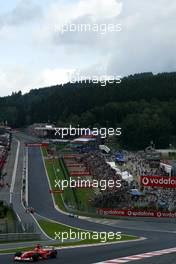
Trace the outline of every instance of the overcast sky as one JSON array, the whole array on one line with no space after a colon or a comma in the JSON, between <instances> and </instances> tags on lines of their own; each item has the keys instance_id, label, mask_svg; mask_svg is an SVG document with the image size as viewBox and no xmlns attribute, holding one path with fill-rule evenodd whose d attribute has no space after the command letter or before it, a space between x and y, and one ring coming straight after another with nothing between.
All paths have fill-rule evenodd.
<instances>
[{"instance_id":1,"label":"overcast sky","mask_svg":"<svg viewBox=\"0 0 176 264\"><path fill-rule=\"evenodd\" d=\"M8 0L0 2L0 96L7 95L20 90L24 93L34 88L38 88L68 81L68 72L79 71L85 75L120 75L124 76L139 72L146 72L151 71L155 73L166 71L176 71L176 39L175 35L176 21L176 0L170 0L74 0ZM94 31L86 32L66 32L62 34L58 30L59 25L70 23L75 24L96 24L100 26L102 24L112 24L116 25L121 23L122 27L121 32L110 32L103 34Z\"/></svg>"}]
</instances>

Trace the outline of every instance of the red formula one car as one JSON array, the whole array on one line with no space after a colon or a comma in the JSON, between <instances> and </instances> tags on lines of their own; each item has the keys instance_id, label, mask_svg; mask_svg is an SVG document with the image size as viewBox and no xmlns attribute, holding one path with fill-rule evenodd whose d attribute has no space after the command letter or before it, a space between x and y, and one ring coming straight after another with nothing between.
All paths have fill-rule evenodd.
<instances>
[{"instance_id":1,"label":"red formula one car","mask_svg":"<svg viewBox=\"0 0 176 264\"><path fill-rule=\"evenodd\" d=\"M42 248L41 245L37 244L36 248L33 250L25 252L16 252L15 256L14 257L14 261L24 261L35 262L39 260L45 260L51 258L56 258L57 256L57 250L54 250L56 249L50 247L46 247Z\"/></svg>"}]
</instances>

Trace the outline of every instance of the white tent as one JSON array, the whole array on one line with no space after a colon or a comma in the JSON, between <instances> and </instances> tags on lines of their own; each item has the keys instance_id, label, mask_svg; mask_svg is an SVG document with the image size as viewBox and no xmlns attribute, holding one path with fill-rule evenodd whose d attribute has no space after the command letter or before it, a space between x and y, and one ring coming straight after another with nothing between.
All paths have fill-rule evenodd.
<instances>
[{"instance_id":1,"label":"white tent","mask_svg":"<svg viewBox=\"0 0 176 264\"><path fill-rule=\"evenodd\" d=\"M116 165L115 162L107 162L107 165L108 163L111 167L113 169L117 172L115 173L121 175L123 180L127 181L129 184L132 180L133 182L133 176L127 171L122 172Z\"/></svg>"},{"instance_id":2,"label":"white tent","mask_svg":"<svg viewBox=\"0 0 176 264\"><path fill-rule=\"evenodd\" d=\"M110 148L109 148L105 145L99 145L99 149L106 152L107 153L111 152L110 151Z\"/></svg>"},{"instance_id":3,"label":"white tent","mask_svg":"<svg viewBox=\"0 0 176 264\"><path fill-rule=\"evenodd\" d=\"M123 173L122 171L122 179L126 180L129 184L132 180L133 182L133 177L128 171L124 171Z\"/></svg>"}]
</instances>

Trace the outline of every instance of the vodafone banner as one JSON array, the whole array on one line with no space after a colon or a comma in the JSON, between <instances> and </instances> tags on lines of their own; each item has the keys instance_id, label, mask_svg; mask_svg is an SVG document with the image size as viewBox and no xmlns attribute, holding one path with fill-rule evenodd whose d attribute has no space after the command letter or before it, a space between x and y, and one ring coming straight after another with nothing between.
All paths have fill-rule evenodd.
<instances>
[{"instance_id":1,"label":"vodafone banner","mask_svg":"<svg viewBox=\"0 0 176 264\"><path fill-rule=\"evenodd\" d=\"M176 188L176 177L162 176L141 176L140 179L140 184L143 186L162 187L163 188Z\"/></svg>"},{"instance_id":2,"label":"vodafone banner","mask_svg":"<svg viewBox=\"0 0 176 264\"><path fill-rule=\"evenodd\" d=\"M70 172L70 176L74 177L83 176L90 176L90 172L86 172L88 171L84 172Z\"/></svg>"},{"instance_id":3,"label":"vodafone banner","mask_svg":"<svg viewBox=\"0 0 176 264\"><path fill-rule=\"evenodd\" d=\"M113 209L109 209L101 208L103 209L98 209L97 212L100 215L107 215L121 217L148 217L165 218L176 218L176 212L169 212L151 211L144 211L132 210L128 209L128 210Z\"/></svg>"},{"instance_id":4,"label":"vodafone banner","mask_svg":"<svg viewBox=\"0 0 176 264\"><path fill-rule=\"evenodd\" d=\"M65 154L64 157L64 159L72 159L77 157L81 157L80 156L79 154Z\"/></svg>"},{"instance_id":5,"label":"vodafone banner","mask_svg":"<svg viewBox=\"0 0 176 264\"><path fill-rule=\"evenodd\" d=\"M25 146L28 147L47 147L50 145L47 143L26 143Z\"/></svg>"},{"instance_id":6,"label":"vodafone banner","mask_svg":"<svg viewBox=\"0 0 176 264\"><path fill-rule=\"evenodd\" d=\"M83 164L70 163L67 163L67 165L66 163L67 167L76 167L74 168L79 167L83 167L85 165Z\"/></svg>"}]
</instances>

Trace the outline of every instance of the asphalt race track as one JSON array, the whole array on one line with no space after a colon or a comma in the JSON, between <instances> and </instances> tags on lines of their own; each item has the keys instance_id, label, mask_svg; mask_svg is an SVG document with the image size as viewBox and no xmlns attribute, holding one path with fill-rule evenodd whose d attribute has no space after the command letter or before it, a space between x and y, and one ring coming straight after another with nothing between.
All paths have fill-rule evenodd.
<instances>
[{"instance_id":1,"label":"asphalt race track","mask_svg":"<svg viewBox=\"0 0 176 264\"><path fill-rule=\"evenodd\" d=\"M176 241L175 224L171 223L159 223L143 222L137 221L134 227L129 221L118 221L116 226L101 225L84 220L72 218L57 211L54 209L52 198L49 192L49 187L40 150L39 148L29 148L29 205L35 208L37 213L45 217L73 226L91 230L102 231L114 231L148 238L142 241L122 243L111 245L72 249L62 249L58 251L58 260L49 260L48 263L59 264L57 263L66 264L88 264L125 257L133 255L145 253L157 250L166 249L176 247ZM176 263L176 253L168 254L167 255L151 257L143 260L129 261L133 263L142 263L146 264L150 263L165 264L172 264ZM2 255L0 258L0 264L7 264L12 263L12 255Z\"/></svg>"},{"instance_id":2,"label":"asphalt race track","mask_svg":"<svg viewBox=\"0 0 176 264\"><path fill-rule=\"evenodd\" d=\"M87 255L92 253L93 251L93 255L99 255L99 258L101 258L104 248L100 247L99 248L98 250L97 250L93 248L85 250L81 249L80 250L76 249L68 250L64 250L60 251L57 259L56 260L52 260L52 259L47 261L48 264L57 264L61 263L68 264L73 264L77 262L78 256L79 255L80 260L76 263L80 263L82 264L87 263L91 263L86 261ZM170 255L166 255L157 257L148 258L144 260L140 261L132 261L131 264L158 264L175 264L176 262L176 255L174 254L168 254ZM11 255L2 255L0 258L0 263L4 264L8 264L13 263L13 256ZM111 255L109 259L111 259L113 251L118 249L113 248L109 248L109 254L107 249L104 254ZM118 264L118 262L113 262L116 264ZM20 262L23 263L28 263L26 262ZM97 262L90 262L92 263L96 263ZM43 263L43 261L38 262ZM45 261L44 261L45 264L47 262Z\"/></svg>"}]
</instances>

